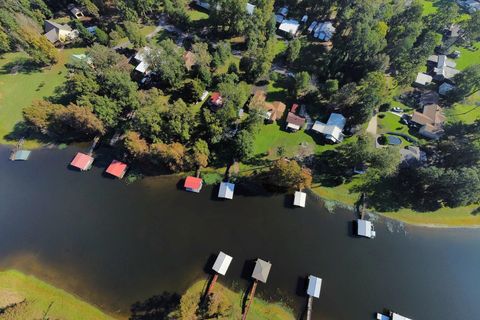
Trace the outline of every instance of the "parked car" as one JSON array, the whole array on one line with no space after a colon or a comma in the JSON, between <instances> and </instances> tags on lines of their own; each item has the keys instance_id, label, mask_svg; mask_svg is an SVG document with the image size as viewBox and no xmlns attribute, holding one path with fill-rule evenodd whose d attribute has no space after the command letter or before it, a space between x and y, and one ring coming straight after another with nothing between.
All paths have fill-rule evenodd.
<instances>
[{"instance_id":1,"label":"parked car","mask_svg":"<svg viewBox=\"0 0 480 320\"><path fill-rule=\"evenodd\" d=\"M404 111L403 109L398 107L394 107L392 110L395 112L400 113Z\"/></svg>"}]
</instances>

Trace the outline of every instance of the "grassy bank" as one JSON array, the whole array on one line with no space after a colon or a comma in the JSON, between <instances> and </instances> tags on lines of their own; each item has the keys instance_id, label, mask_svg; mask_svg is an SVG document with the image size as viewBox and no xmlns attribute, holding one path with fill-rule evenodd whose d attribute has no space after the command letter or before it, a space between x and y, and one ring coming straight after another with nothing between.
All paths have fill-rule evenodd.
<instances>
[{"instance_id":1,"label":"grassy bank","mask_svg":"<svg viewBox=\"0 0 480 320\"><path fill-rule=\"evenodd\" d=\"M24 302L18 303L15 307L7 308L6 312L0 314L0 319L4 320L23 319L58 319L81 320L91 320L114 319L89 304L62 290L56 288L32 276L28 276L17 271L11 270L0 272L0 305L5 304L10 304L9 302L18 302L24 300Z\"/></svg>"},{"instance_id":2,"label":"grassy bank","mask_svg":"<svg viewBox=\"0 0 480 320\"><path fill-rule=\"evenodd\" d=\"M64 83L67 70L64 65L69 61L72 54L84 53L84 49L67 49L59 52L59 62L50 68L38 69L31 70L28 66L28 56L24 53L9 53L0 58L0 144L13 144L14 142L7 139L7 137L14 129L16 124L22 120L22 109L32 103L32 101L53 95L55 88ZM34 147L39 146L37 142L29 141L26 147ZM12 67L17 66L18 71L12 73Z\"/></svg>"},{"instance_id":3,"label":"grassy bank","mask_svg":"<svg viewBox=\"0 0 480 320\"><path fill-rule=\"evenodd\" d=\"M451 208L445 207L433 212L419 212L409 209L401 209L395 212L379 212L381 215L413 225L437 227L480 227L480 213L477 213L479 205L472 205L456 208ZM331 201L337 201L348 205L353 206L360 196L358 193L350 192L352 187L360 182L358 179L354 179L352 182L334 187L328 187L316 186L311 189L323 199Z\"/></svg>"},{"instance_id":4,"label":"grassy bank","mask_svg":"<svg viewBox=\"0 0 480 320\"><path fill-rule=\"evenodd\" d=\"M269 303L257 297L252 304L248 316L249 319L262 320L280 320L295 319L291 311L279 303ZM241 314L242 294L233 291L229 289L217 282L214 288L214 293L222 295L232 307L232 316L228 317L222 317L219 319L241 319ZM205 281L198 281L191 286L184 295L198 296L199 298L203 292Z\"/></svg>"}]
</instances>

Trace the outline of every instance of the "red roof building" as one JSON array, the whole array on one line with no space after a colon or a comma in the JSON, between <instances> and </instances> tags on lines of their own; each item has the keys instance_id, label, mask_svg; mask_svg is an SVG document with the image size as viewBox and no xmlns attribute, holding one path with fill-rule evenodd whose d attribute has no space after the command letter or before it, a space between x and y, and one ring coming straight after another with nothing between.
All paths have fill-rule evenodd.
<instances>
[{"instance_id":1,"label":"red roof building","mask_svg":"<svg viewBox=\"0 0 480 320\"><path fill-rule=\"evenodd\" d=\"M200 192L201 189L203 184L203 180L200 178L195 177L191 176L188 176L185 180L184 186L187 191L196 192L196 193Z\"/></svg>"},{"instance_id":2,"label":"red roof building","mask_svg":"<svg viewBox=\"0 0 480 320\"><path fill-rule=\"evenodd\" d=\"M125 163L115 160L113 160L111 164L108 167L106 171L109 174L120 179L122 179L124 176L127 170L127 166Z\"/></svg>"},{"instance_id":3,"label":"red roof building","mask_svg":"<svg viewBox=\"0 0 480 320\"><path fill-rule=\"evenodd\" d=\"M89 170L93 164L94 158L86 154L79 152L77 154L70 164L71 166L83 171Z\"/></svg>"},{"instance_id":4,"label":"red roof building","mask_svg":"<svg viewBox=\"0 0 480 320\"><path fill-rule=\"evenodd\" d=\"M291 111L289 111L295 114L297 113L297 110L299 106L298 104L293 104L291 108Z\"/></svg>"},{"instance_id":5,"label":"red roof building","mask_svg":"<svg viewBox=\"0 0 480 320\"><path fill-rule=\"evenodd\" d=\"M213 92L210 97L209 102L209 104L212 110L215 111L219 109L223 106L223 99L220 93L221 92Z\"/></svg>"}]
</instances>

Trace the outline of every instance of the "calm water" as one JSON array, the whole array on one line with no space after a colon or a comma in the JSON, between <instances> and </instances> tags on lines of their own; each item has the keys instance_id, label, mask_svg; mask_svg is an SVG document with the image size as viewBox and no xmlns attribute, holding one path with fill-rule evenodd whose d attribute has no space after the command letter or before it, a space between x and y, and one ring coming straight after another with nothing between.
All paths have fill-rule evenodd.
<instances>
[{"instance_id":1,"label":"calm water","mask_svg":"<svg viewBox=\"0 0 480 320\"><path fill-rule=\"evenodd\" d=\"M150 178L130 185L103 176L103 167L96 167L84 174L66 168L77 149L35 151L28 162L9 162L7 149L0 147L0 268L13 267L34 274L110 311L126 315L132 303L166 291L180 293L194 281L207 278L204 269L211 255L222 249L235 258L223 282L244 291L249 282L241 277L246 261L259 257L271 261L273 265L268 284L257 287L260 297L287 300L299 316L306 299L298 295L302 278L311 273L324 279L321 296L314 304L314 319L372 319L375 311L390 308L415 319L477 319L480 293L480 230L433 230L395 225L393 232L388 231L386 221L377 221L377 240L351 238L350 233L352 214L341 210L330 214L310 196L307 209L292 209L285 205L291 199L285 196L239 192L233 201L216 201L212 188L206 188L199 195L183 192L177 188L178 178Z\"/></svg>"}]
</instances>

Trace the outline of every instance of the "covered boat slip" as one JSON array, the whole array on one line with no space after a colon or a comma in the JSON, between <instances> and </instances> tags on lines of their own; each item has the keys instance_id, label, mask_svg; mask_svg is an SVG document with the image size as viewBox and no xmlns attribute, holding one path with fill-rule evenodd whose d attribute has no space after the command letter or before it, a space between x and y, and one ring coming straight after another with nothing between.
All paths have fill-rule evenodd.
<instances>
[{"instance_id":1,"label":"covered boat slip","mask_svg":"<svg viewBox=\"0 0 480 320\"><path fill-rule=\"evenodd\" d=\"M306 204L306 193L298 191L296 191L294 195L294 206L300 207L304 208Z\"/></svg>"},{"instance_id":2,"label":"covered boat slip","mask_svg":"<svg viewBox=\"0 0 480 320\"><path fill-rule=\"evenodd\" d=\"M93 164L94 158L89 155L79 152L78 152L75 157L70 164L71 166L83 171L89 170Z\"/></svg>"},{"instance_id":3,"label":"covered boat slip","mask_svg":"<svg viewBox=\"0 0 480 320\"><path fill-rule=\"evenodd\" d=\"M255 265L252 275L252 278L261 282L266 283L268 278L271 267L272 266L270 262L265 261L261 259L257 259Z\"/></svg>"},{"instance_id":4,"label":"covered boat slip","mask_svg":"<svg viewBox=\"0 0 480 320\"><path fill-rule=\"evenodd\" d=\"M218 197L220 198L227 199L233 199L235 184L226 182L221 182L219 189Z\"/></svg>"},{"instance_id":5,"label":"covered boat slip","mask_svg":"<svg viewBox=\"0 0 480 320\"><path fill-rule=\"evenodd\" d=\"M221 251L220 251L214 264L212 268L215 272L219 274L224 276L229 267L231 262L233 258L230 256Z\"/></svg>"},{"instance_id":6,"label":"covered boat slip","mask_svg":"<svg viewBox=\"0 0 480 320\"><path fill-rule=\"evenodd\" d=\"M314 276L312 275L311 274L308 278L308 281L307 294L312 297L319 298L321 289L322 281L322 279Z\"/></svg>"},{"instance_id":7,"label":"covered boat slip","mask_svg":"<svg viewBox=\"0 0 480 320\"><path fill-rule=\"evenodd\" d=\"M405 317L391 311L389 315L385 315L380 313L377 313L377 315L376 319L379 320L414 320L406 317Z\"/></svg>"},{"instance_id":8,"label":"covered boat slip","mask_svg":"<svg viewBox=\"0 0 480 320\"><path fill-rule=\"evenodd\" d=\"M11 160L16 161L27 161L31 153L31 151L27 150L18 150L11 153Z\"/></svg>"},{"instance_id":9,"label":"covered boat slip","mask_svg":"<svg viewBox=\"0 0 480 320\"><path fill-rule=\"evenodd\" d=\"M357 219L356 221L357 227L357 235L360 236L370 238L375 238L376 234L375 229L374 231L373 225L370 221L361 219Z\"/></svg>"}]
</instances>

